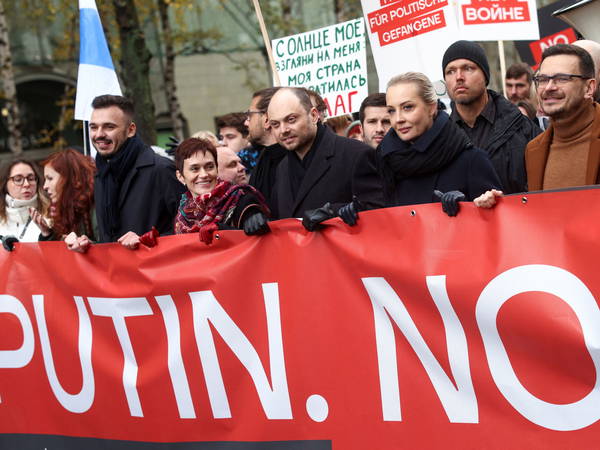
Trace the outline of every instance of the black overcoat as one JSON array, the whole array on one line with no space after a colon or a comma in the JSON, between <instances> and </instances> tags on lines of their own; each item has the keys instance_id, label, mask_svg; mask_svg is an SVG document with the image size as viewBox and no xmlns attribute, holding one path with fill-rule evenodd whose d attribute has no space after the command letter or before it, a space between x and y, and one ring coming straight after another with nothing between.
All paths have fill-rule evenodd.
<instances>
[{"instance_id":1,"label":"black overcoat","mask_svg":"<svg viewBox=\"0 0 600 450\"><path fill-rule=\"evenodd\" d=\"M342 206L352 201L355 194L367 209L371 209L383 207L382 185L377 171L375 150L359 141L338 136L325 126L324 133L317 145L317 151L298 190L298 194L294 200L289 177L289 159L292 155L285 156L277 168L275 186L273 192L273 198L277 212L277 218L302 217L304 211L321 207L329 201L335 213Z\"/></svg>"},{"instance_id":2,"label":"black overcoat","mask_svg":"<svg viewBox=\"0 0 600 450\"><path fill-rule=\"evenodd\" d=\"M104 228L100 215L103 210L102 199L98 193L103 181L100 177L96 176L95 181L95 200L98 217L98 224L99 242L113 242L130 230L141 236L155 226L161 235L173 233L174 220L182 193L186 190L185 186L178 181L175 175L175 166L172 160L158 155L148 146L144 146L137 158L134 167L127 175L119 191L119 202L120 226L116 236L110 236Z\"/></svg>"}]
</instances>

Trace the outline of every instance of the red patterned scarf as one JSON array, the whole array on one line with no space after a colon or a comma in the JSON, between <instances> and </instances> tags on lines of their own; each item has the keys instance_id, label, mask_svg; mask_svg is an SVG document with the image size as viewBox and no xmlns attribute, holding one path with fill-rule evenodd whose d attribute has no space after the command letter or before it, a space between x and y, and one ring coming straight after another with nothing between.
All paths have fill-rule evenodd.
<instances>
[{"instance_id":1,"label":"red patterned scarf","mask_svg":"<svg viewBox=\"0 0 600 450\"><path fill-rule=\"evenodd\" d=\"M219 179L217 184L210 193L201 194L195 197L189 190L182 195L175 223L175 234L200 232L200 239L208 245L212 240L212 233L218 229L218 224L229 220L241 197L247 193L252 193L258 198L264 210L268 211L261 193L250 185L235 185Z\"/></svg>"}]
</instances>

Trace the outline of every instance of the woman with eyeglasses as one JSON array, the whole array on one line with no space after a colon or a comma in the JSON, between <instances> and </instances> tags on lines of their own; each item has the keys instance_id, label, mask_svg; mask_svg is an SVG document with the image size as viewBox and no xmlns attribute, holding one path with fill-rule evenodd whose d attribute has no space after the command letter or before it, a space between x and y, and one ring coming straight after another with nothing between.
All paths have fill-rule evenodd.
<instances>
[{"instance_id":1,"label":"woman with eyeglasses","mask_svg":"<svg viewBox=\"0 0 600 450\"><path fill-rule=\"evenodd\" d=\"M24 159L15 159L0 170L0 182L2 186L2 191L0 195L0 236L13 236L22 242L33 242L38 241L40 230L30 215L30 209L35 208L41 216L46 216L49 203L43 192L40 182L40 174L36 163Z\"/></svg>"},{"instance_id":2,"label":"woman with eyeglasses","mask_svg":"<svg viewBox=\"0 0 600 450\"><path fill-rule=\"evenodd\" d=\"M53 154L42 163L44 170L44 183L43 187L51 201L49 213L50 221L44 219L43 215L36 211L31 212L33 219L41 230L40 240L66 240L69 247L69 240L79 240L78 244L86 248L95 237L94 184L94 177L96 170L94 161L73 149L67 149Z\"/></svg>"}]
</instances>

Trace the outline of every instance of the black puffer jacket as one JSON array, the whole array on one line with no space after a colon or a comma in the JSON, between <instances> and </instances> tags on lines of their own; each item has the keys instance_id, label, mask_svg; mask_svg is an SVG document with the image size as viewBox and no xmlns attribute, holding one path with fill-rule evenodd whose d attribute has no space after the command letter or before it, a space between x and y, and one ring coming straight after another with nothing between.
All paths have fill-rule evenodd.
<instances>
[{"instance_id":1,"label":"black puffer jacket","mask_svg":"<svg viewBox=\"0 0 600 450\"><path fill-rule=\"evenodd\" d=\"M486 151L502 184L503 192L507 194L527 191L527 180L524 155L525 148L530 141L542 132L534 123L521 113L519 109L502 96L492 90L488 90L489 97L495 104L496 112L495 121L487 142L480 143L479 147ZM455 108L454 102L450 105Z\"/></svg>"}]
</instances>

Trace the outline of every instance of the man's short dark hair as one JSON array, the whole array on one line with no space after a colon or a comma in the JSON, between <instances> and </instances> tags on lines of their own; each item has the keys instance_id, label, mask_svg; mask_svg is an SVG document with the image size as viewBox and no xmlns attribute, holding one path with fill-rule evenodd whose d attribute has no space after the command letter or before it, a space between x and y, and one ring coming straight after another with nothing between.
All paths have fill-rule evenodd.
<instances>
[{"instance_id":1,"label":"man's short dark hair","mask_svg":"<svg viewBox=\"0 0 600 450\"><path fill-rule=\"evenodd\" d=\"M234 128L241 133L244 138L248 135L248 129L245 124L246 118L246 114L241 112L232 112L216 118L217 131L218 131L220 135L220 129L226 127L230 127Z\"/></svg>"},{"instance_id":2,"label":"man's short dark hair","mask_svg":"<svg viewBox=\"0 0 600 450\"><path fill-rule=\"evenodd\" d=\"M217 166L217 152L215 146L207 139L193 138L189 138L182 141L175 150L175 161L176 169L183 175L184 160L191 158L195 154L199 152L203 154L210 153L213 157L215 162L215 166Z\"/></svg>"},{"instance_id":3,"label":"man's short dark hair","mask_svg":"<svg viewBox=\"0 0 600 450\"><path fill-rule=\"evenodd\" d=\"M385 93L374 93L369 95L365 98L361 104L359 111L359 120L361 124L364 124L365 116L365 109L368 107L385 107L387 106Z\"/></svg>"},{"instance_id":4,"label":"man's short dark hair","mask_svg":"<svg viewBox=\"0 0 600 450\"><path fill-rule=\"evenodd\" d=\"M116 95L110 95L102 95L95 97L92 103L93 109L101 109L110 107L115 106L119 108L127 116L131 119L134 117L135 111L133 102L129 99L125 97Z\"/></svg>"},{"instance_id":5,"label":"man's short dark hair","mask_svg":"<svg viewBox=\"0 0 600 450\"><path fill-rule=\"evenodd\" d=\"M540 62L540 66L546 58L553 56L564 55L571 55L576 56L579 60L579 69L583 77L594 80L595 76L594 62L590 54L582 48L578 46L567 44L557 44L550 47L546 48L542 54L542 58Z\"/></svg>"},{"instance_id":6,"label":"man's short dark hair","mask_svg":"<svg viewBox=\"0 0 600 450\"><path fill-rule=\"evenodd\" d=\"M327 106L325 102L318 92L315 91L307 88L299 88L303 90L304 90L309 97L309 100L311 100L311 106L314 100L314 106L320 114L321 113L327 113Z\"/></svg>"},{"instance_id":7,"label":"man's short dark hair","mask_svg":"<svg viewBox=\"0 0 600 450\"><path fill-rule=\"evenodd\" d=\"M524 75L526 75L526 79L528 84L532 83L533 72L529 65L525 63L514 63L507 69L505 79L516 79L520 78Z\"/></svg>"},{"instance_id":8,"label":"man's short dark hair","mask_svg":"<svg viewBox=\"0 0 600 450\"><path fill-rule=\"evenodd\" d=\"M273 96L281 87L269 87L271 88L266 88L255 92L252 97L253 99L258 97L259 99L257 106L257 110L261 111L262 113L266 113L271 100Z\"/></svg>"}]
</instances>

